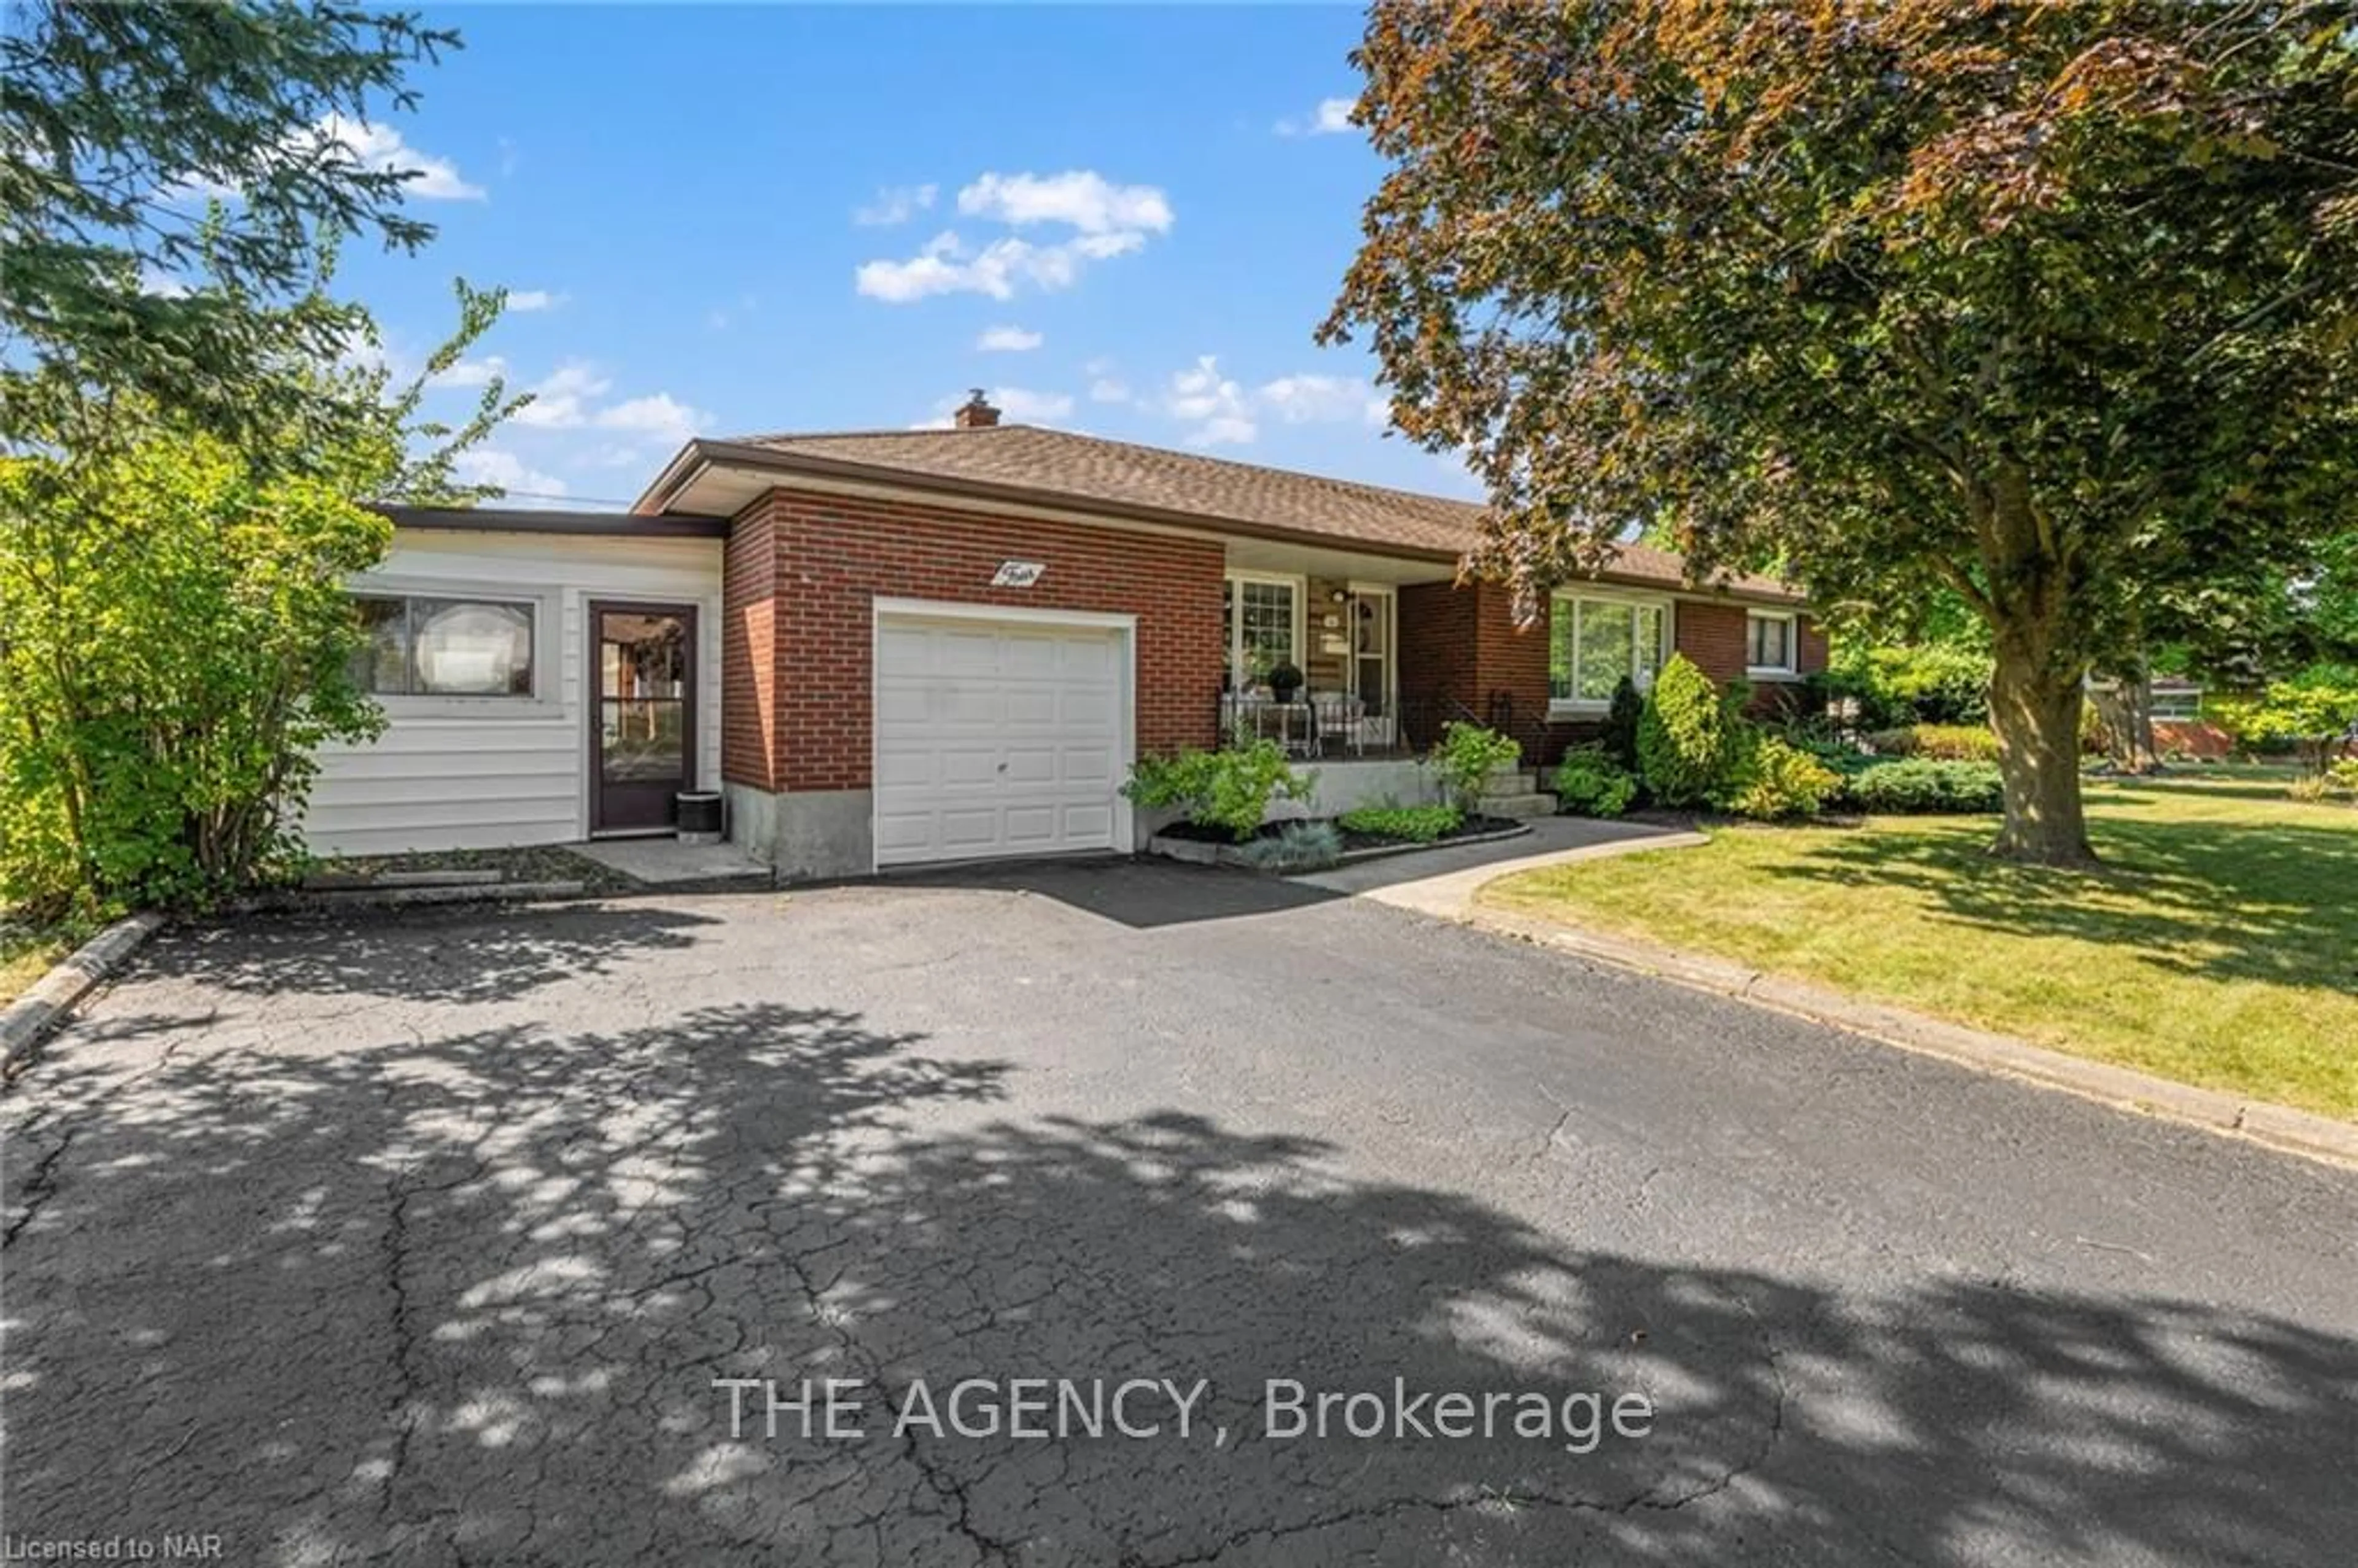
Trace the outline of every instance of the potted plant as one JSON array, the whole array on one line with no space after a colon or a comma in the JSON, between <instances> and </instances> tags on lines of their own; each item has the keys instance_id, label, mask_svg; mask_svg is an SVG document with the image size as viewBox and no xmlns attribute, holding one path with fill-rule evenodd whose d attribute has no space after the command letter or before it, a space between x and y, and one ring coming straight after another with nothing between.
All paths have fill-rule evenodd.
<instances>
[{"instance_id":1,"label":"potted plant","mask_svg":"<svg viewBox=\"0 0 2358 1568\"><path fill-rule=\"evenodd\" d=\"M1279 663L1269 671L1267 680L1273 698L1280 703L1291 702L1304 682L1303 672L1290 661Z\"/></svg>"}]
</instances>

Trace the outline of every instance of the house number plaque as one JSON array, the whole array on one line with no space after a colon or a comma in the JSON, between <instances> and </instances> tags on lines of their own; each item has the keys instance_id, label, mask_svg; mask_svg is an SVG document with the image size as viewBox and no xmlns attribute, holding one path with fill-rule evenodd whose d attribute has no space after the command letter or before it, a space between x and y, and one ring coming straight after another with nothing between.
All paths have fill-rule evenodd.
<instances>
[{"instance_id":1,"label":"house number plaque","mask_svg":"<svg viewBox=\"0 0 2358 1568\"><path fill-rule=\"evenodd\" d=\"M1025 589L1034 586L1044 573L1044 563L1021 560L1007 560L1000 564L991 580L992 587Z\"/></svg>"}]
</instances>

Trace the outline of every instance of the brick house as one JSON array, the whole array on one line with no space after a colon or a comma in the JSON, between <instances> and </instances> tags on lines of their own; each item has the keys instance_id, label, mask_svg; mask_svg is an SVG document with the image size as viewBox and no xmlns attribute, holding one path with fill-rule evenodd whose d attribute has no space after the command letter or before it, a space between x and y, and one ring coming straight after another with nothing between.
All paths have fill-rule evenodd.
<instances>
[{"instance_id":1,"label":"brick house","mask_svg":"<svg viewBox=\"0 0 2358 1568\"><path fill-rule=\"evenodd\" d=\"M689 442L626 514L397 508L391 557L353 585L373 639L368 675L392 720L384 739L328 755L306 827L316 846L334 853L552 842L666 828L677 790L721 790L733 840L792 875L837 876L924 861L1137 847L1146 827L1118 792L1137 755L1267 735L1319 769L1319 810L1428 789L1412 759L1454 718L1506 729L1542 762L1598 719L1619 677L1645 684L1673 651L1772 701L1825 663L1824 639L1796 593L1763 578L1689 586L1679 558L1633 545L1595 579L1563 587L1520 629L1505 588L1457 579L1483 512L1469 503L999 421L978 396L946 430L780 436Z\"/></svg>"}]
</instances>

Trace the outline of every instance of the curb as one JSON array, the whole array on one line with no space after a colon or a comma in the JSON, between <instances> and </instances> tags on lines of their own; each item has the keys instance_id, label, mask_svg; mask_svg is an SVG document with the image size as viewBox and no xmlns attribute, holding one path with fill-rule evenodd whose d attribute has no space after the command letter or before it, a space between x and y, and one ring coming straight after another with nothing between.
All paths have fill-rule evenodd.
<instances>
[{"instance_id":1,"label":"curb","mask_svg":"<svg viewBox=\"0 0 2358 1568\"><path fill-rule=\"evenodd\" d=\"M23 1064L35 1045L92 989L111 975L166 922L161 913L143 912L113 924L51 969L40 981L0 1011L0 1075L13 1075Z\"/></svg>"},{"instance_id":2,"label":"curb","mask_svg":"<svg viewBox=\"0 0 2358 1568\"><path fill-rule=\"evenodd\" d=\"M233 914L302 912L308 913L345 909L390 908L464 903L529 902L581 898L587 893L586 883L577 881L532 882L471 882L454 885L389 885L362 888L299 890L239 900L230 907Z\"/></svg>"},{"instance_id":3,"label":"curb","mask_svg":"<svg viewBox=\"0 0 2358 1568\"><path fill-rule=\"evenodd\" d=\"M1849 1033L1982 1071L1998 1073L2118 1107L2242 1137L2273 1149L2327 1162L2358 1167L2358 1127L2294 1108L2168 1080L2127 1068L2084 1060L2016 1038L1887 1005L1867 1002L1810 983L1758 971L1730 960L1469 905L1450 917L1459 923L1835 1027Z\"/></svg>"}]
</instances>

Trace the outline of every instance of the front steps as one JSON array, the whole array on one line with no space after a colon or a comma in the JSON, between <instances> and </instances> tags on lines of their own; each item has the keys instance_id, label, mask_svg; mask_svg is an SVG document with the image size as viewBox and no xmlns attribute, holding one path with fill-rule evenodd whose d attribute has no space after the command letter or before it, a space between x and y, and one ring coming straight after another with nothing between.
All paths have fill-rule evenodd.
<instances>
[{"instance_id":1,"label":"front steps","mask_svg":"<svg viewBox=\"0 0 2358 1568\"><path fill-rule=\"evenodd\" d=\"M1494 771L1484 782L1477 808L1482 815L1518 820L1526 820L1555 814L1558 803L1554 795L1541 790L1539 770L1517 767Z\"/></svg>"}]
</instances>

